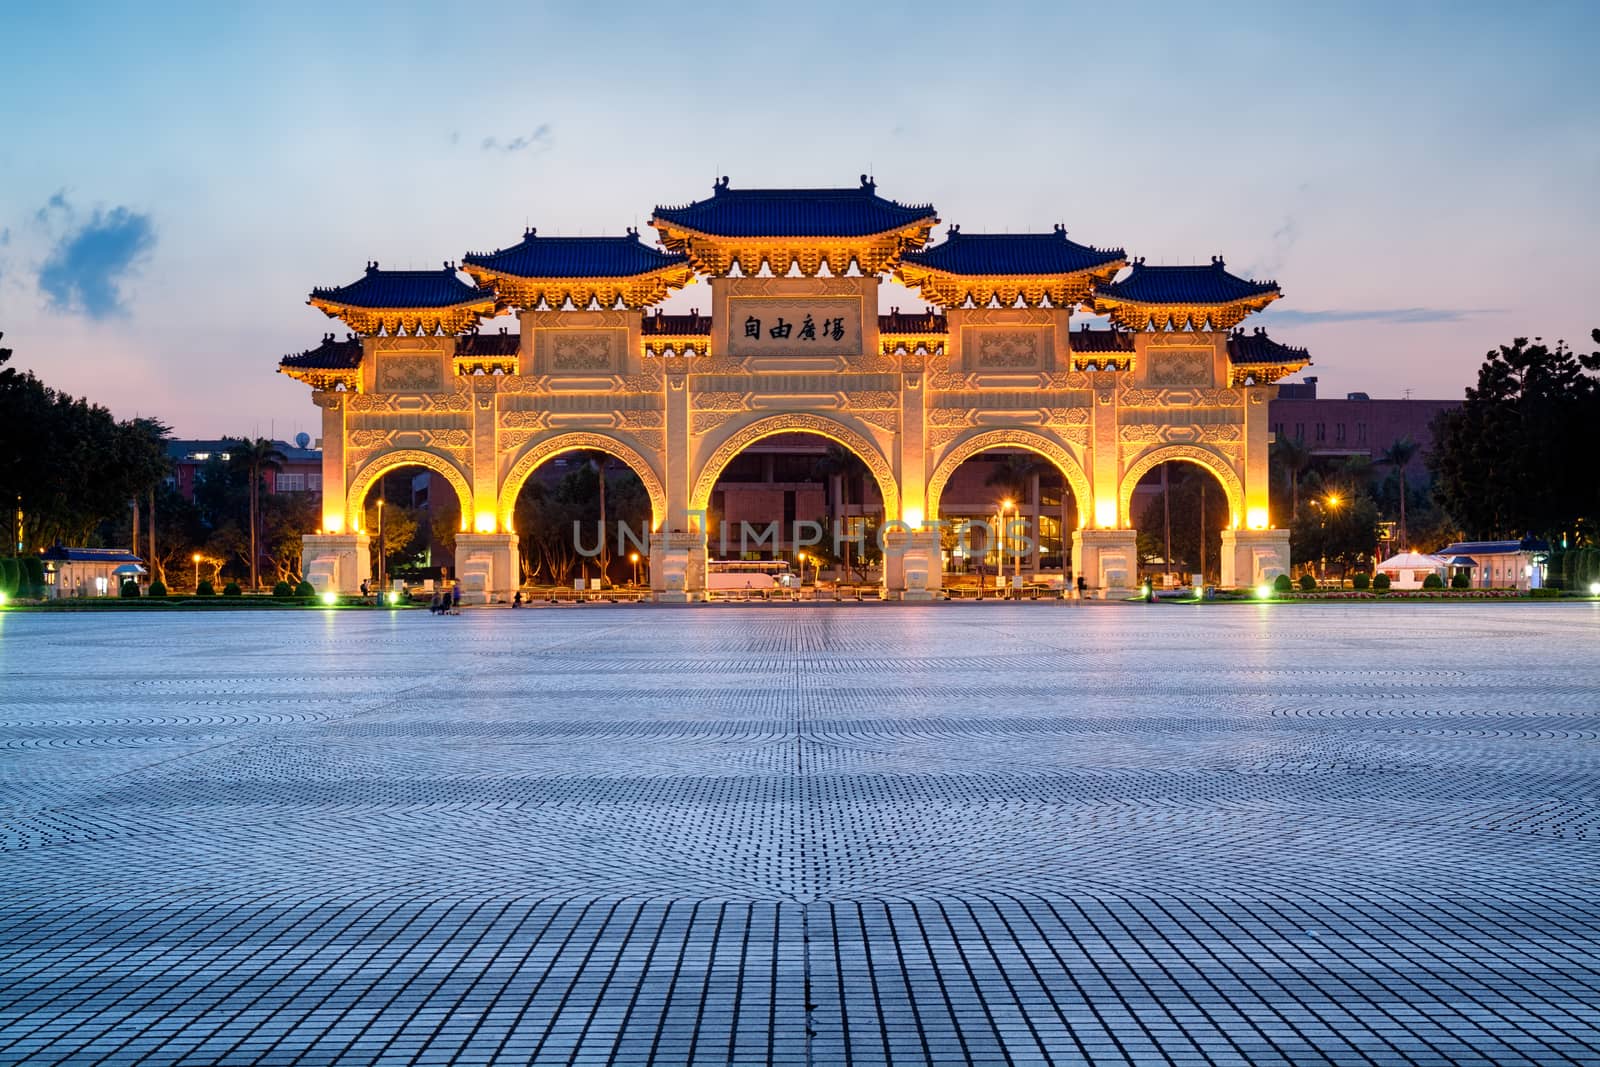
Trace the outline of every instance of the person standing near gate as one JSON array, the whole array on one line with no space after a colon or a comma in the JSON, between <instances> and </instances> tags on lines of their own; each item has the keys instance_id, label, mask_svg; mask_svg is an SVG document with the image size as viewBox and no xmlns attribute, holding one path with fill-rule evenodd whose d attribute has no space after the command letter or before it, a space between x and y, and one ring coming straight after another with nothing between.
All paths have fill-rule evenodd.
<instances>
[{"instance_id":1,"label":"person standing near gate","mask_svg":"<svg viewBox=\"0 0 1600 1067\"><path fill-rule=\"evenodd\" d=\"M1086 599L1087 587L1087 579L1081 574L1076 577L1076 585L1079 601Z\"/></svg>"}]
</instances>

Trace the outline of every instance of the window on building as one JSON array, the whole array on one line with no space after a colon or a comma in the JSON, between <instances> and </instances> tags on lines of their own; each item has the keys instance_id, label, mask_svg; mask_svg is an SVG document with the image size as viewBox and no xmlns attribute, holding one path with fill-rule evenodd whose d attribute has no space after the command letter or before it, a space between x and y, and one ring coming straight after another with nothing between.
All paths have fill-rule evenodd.
<instances>
[{"instance_id":1,"label":"window on building","mask_svg":"<svg viewBox=\"0 0 1600 1067\"><path fill-rule=\"evenodd\" d=\"M1318 423L1316 426L1316 442L1326 442L1326 423Z\"/></svg>"},{"instance_id":2,"label":"window on building","mask_svg":"<svg viewBox=\"0 0 1600 1067\"><path fill-rule=\"evenodd\" d=\"M1279 437L1282 437L1284 432L1284 424L1280 422L1273 424L1272 429L1273 433Z\"/></svg>"},{"instance_id":3,"label":"window on building","mask_svg":"<svg viewBox=\"0 0 1600 1067\"><path fill-rule=\"evenodd\" d=\"M1305 423L1296 423L1295 436L1297 440L1304 441L1305 439Z\"/></svg>"},{"instance_id":4,"label":"window on building","mask_svg":"<svg viewBox=\"0 0 1600 1067\"><path fill-rule=\"evenodd\" d=\"M307 490L320 492L322 487L322 479L320 473L315 473L306 475L307 483Z\"/></svg>"},{"instance_id":5,"label":"window on building","mask_svg":"<svg viewBox=\"0 0 1600 1067\"><path fill-rule=\"evenodd\" d=\"M1359 422L1356 429L1357 435L1356 439L1358 444L1365 444L1367 439L1366 426L1365 422Z\"/></svg>"},{"instance_id":6,"label":"window on building","mask_svg":"<svg viewBox=\"0 0 1600 1067\"><path fill-rule=\"evenodd\" d=\"M1346 439L1346 424L1340 423L1335 426L1335 440L1340 443L1344 443Z\"/></svg>"},{"instance_id":7,"label":"window on building","mask_svg":"<svg viewBox=\"0 0 1600 1067\"><path fill-rule=\"evenodd\" d=\"M306 475L302 473L279 473L275 480L275 487L277 492L300 492L306 490Z\"/></svg>"}]
</instances>

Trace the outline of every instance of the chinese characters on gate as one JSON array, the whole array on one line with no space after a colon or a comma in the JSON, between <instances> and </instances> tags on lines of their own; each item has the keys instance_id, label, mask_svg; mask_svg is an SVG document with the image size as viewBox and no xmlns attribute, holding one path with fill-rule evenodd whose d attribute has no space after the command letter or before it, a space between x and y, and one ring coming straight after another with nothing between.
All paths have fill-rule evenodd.
<instances>
[{"instance_id":1,"label":"chinese characters on gate","mask_svg":"<svg viewBox=\"0 0 1600 1067\"><path fill-rule=\"evenodd\" d=\"M822 336L836 342L841 341L845 337L844 317L835 317L824 320L821 330ZM768 337L775 339L789 339L795 325L780 315L768 330ZM818 337L818 328L812 314L806 314L801 322L797 340L815 342ZM762 320L753 315L746 317L744 324L745 338L759 340L762 336Z\"/></svg>"},{"instance_id":2,"label":"chinese characters on gate","mask_svg":"<svg viewBox=\"0 0 1600 1067\"><path fill-rule=\"evenodd\" d=\"M823 297L734 297L729 298L727 337L728 351L735 356L848 356L862 352L863 301L859 298Z\"/></svg>"}]
</instances>

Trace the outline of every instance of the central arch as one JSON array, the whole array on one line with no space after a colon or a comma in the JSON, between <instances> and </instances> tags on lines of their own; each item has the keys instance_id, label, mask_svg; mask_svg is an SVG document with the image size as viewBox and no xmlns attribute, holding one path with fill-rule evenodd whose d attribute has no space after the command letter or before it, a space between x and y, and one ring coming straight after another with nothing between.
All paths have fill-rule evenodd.
<instances>
[{"instance_id":1,"label":"central arch","mask_svg":"<svg viewBox=\"0 0 1600 1067\"><path fill-rule=\"evenodd\" d=\"M928 518L937 520L943 491L956 470L967 460L983 452L999 448L1021 448L1035 453L1049 460L1062 474L1076 499L1081 522L1093 510L1089 479L1078 461L1064 445L1036 432L1014 428L979 431L961 441L940 460L929 480L927 494Z\"/></svg>"},{"instance_id":2,"label":"central arch","mask_svg":"<svg viewBox=\"0 0 1600 1067\"><path fill-rule=\"evenodd\" d=\"M1164 462L1179 461L1196 464L1214 475L1225 491L1230 509L1230 526L1236 529L1241 526L1245 511L1244 489L1238 473L1220 454L1204 447L1189 445L1169 445L1154 449L1140 456L1127 470L1122 479L1119 494L1119 524L1124 528L1132 528L1131 504L1134 491L1145 474Z\"/></svg>"},{"instance_id":3,"label":"central arch","mask_svg":"<svg viewBox=\"0 0 1600 1067\"><path fill-rule=\"evenodd\" d=\"M576 451L601 451L625 463L641 480L650 498L652 517L652 530L659 530L665 521L667 509L665 486L655 466L642 453L615 437L591 432L567 432L530 444L512 465L501 486L498 501L499 524L502 530L512 530L517 498L524 484L536 469L555 456Z\"/></svg>"},{"instance_id":4,"label":"central arch","mask_svg":"<svg viewBox=\"0 0 1600 1067\"><path fill-rule=\"evenodd\" d=\"M872 474L883 499L886 518L900 518L900 494L893 468L874 442L863 434L839 422L812 414L793 413L770 416L746 425L722 442L706 460L695 482L690 501L690 511L703 514L708 511L714 487L723 470L744 449L762 439L784 433L805 432L825 437L848 449L861 459Z\"/></svg>"},{"instance_id":5,"label":"central arch","mask_svg":"<svg viewBox=\"0 0 1600 1067\"><path fill-rule=\"evenodd\" d=\"M473 495L467 477L455 464L436 453L418 449L402 449L381 454L369 461L353 478L346 496L346 530L359 531L364 523L364 503L372 485L389 472L405 466L420 466L445 478L455 491L460 509L464 530L473 512Z\"/></svg>"}]
</instances>

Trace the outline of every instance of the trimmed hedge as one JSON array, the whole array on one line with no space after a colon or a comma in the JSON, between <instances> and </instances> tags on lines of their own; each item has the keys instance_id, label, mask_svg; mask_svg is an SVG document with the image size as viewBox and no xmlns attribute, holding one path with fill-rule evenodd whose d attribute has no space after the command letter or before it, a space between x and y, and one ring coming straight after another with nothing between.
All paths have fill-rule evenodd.
<instances>
[{"instance_id":1,"label":"trimmed hedge","mask_svg":"<svg viewBox=\"0 0 1600 1067\"><path fill-rule=\"evenodd\" d=\"M130 579L123 582L120 589L120 597L128 599L136 599L140 597L140 591L137 582Z\"/></svg>"},{"instance_id":2,"label":"trimmed hedge","mask_svg":"<svg viewBox=\"0 0 1600 1067\"><path fill-rule=\"evenodd\" d=\"M1444 588L1444 583L1441 577L1437 574L1428 574L1422 584L1422 589L1427 590L1440 590Z\"/></svg>"},{"instance_id":3,"label":"trimmed hedge","mask_svg":"<svg viewBox=\"0 0 1600 1067\"><path fill-rule=\"evenodd\" d=\"M1467 574L1463 572L1458 572L1451 577L1450 588L1458 590L1464 590L1470 588L1470 580Z\"/></svg>"},{"instance_id":4,"label":"trimmed hedge","mask_svg":"<svg viewBox=\"0 0 1600 1067\"><path fill-rule=\"evenodd\" d=\"M242 596L242 590L237 582L230 581L225 586L222 595L226 597L238 597Z\"/></svg>"},{"instance_id":5,"label":"trimmed hedge","mask_svg":"<svg viewBox=\"0 0 1600 1067\"><path fill-rule=\"evenodd\" d=\"M196 597L211 597L216 595L215 589L210 579L202 579L198 584L195 593Z\"/></svg>"},{"instance_id":6,"label":"trimmed hedge","mask_svg":"<svg viewBox=\"0 0 1600 1067\"><path fill-rule=\"evenodd\" d=\"M1280 594L1286 594L1291 592L1293 588L1293 582L1287 574L1280 574L1274 579L1273 586L1275 593Z\"/></svg>"},{"instance_id":7,"label":"trimmed hedge","mask_svg":"<svg viewBox=\"0 0 1600 1067\"><path fill-rule=\"evenodd\" d=\"M305 598L312 598L316 596L316 591L314 586L306 580L301 580L296 587L294 591L294 596Z\"/></svg>"},{"instance_id":8,"label":"trimmed hedge","mask_svg":"<svg viewBox=\"0 0 1600 1067\"><path fill-rule=\"evenodd\" d=\"M168 596L168 590L164 583L158 579L151 582L147 595L153 598L164 598Z\"/></svg>"},{"instance_id":9,"label":"trimmed hedge","mask_svg":"<svg viewBox=\"0 0 1600 1067\"><path fill-rule=\"evenodd\" d=\"M0 558L0 593L9 596L17 595L20 575L17 560L9 558Z\"/></svg>"},{"instance_id":10,"label":"trimmed hedge","mask_svg":"<svg viewBox=\"0 0 1600 1067\"><path fill-rule=\"evenodd\" d=\"M1312 592L1316 590L1317 584L1314 578L1309 574L1302 574L1299 579L1299 589L1303 592Z\"/></svg>"},{"instance_id":11,"label":"trimmed hedge","mask_svg":"<svg viewBox=\"0 0 1600 1067\"><path fill-rule=\"evenodd\" d=\"M1373 589L1378 592L1387 592L1391 586L1391 581L1388 575L1384 573L1378 573L1373 580Z\"/></svg>"},{"instance_id":12,"label":"trimmed hedge","mask_svg":"<svg viewBox=\"0 0 1600 1067\"><path fill-rule=\"evenodd\" d=\"M1371 577L1363 572L1354 575L1352 581L1352 586L1355 591L1367 591L1371 584Z\"/></svg>"},{"instance_id":13,"label":"trimmed hedge","mask_svg":"<svg viewBox=\"0 0 1600 1067\"><path fill-rule=\"evenodd\" d=\"M287 598L294 595L293 587L286 580L280 580L274 584L272 595L277 598Z\"/></svg>"},{"instance_id":14,"label":"trimmed hedge","mask_svg":"<svg viewBox=\"0 0 1600 1067\"><path fill-rule=\"evenodd\" d=\"M43 598L45 590L45 569L43 560L37 556L27 556L19 560L23 576L23 586L22 595L35 598Z\"/></svg>"}]
</instances>

